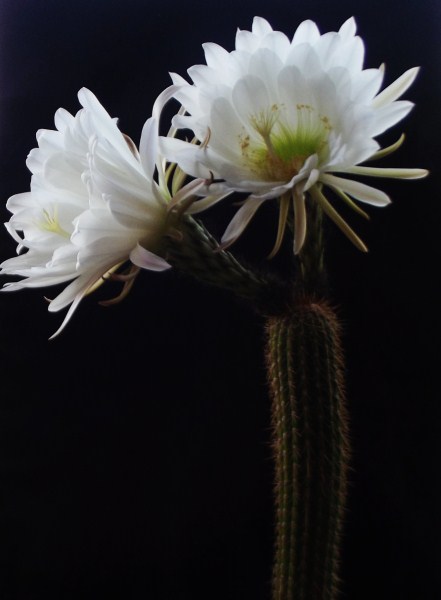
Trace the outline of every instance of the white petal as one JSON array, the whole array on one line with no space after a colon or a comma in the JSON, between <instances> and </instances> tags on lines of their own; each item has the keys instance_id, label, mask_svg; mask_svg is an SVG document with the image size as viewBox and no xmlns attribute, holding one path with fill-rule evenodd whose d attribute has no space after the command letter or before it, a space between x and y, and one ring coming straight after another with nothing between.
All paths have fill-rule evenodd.
<instances>
[{"instance_id":1,"label":"white petal","mask_svg":"<svg viewBox=\"0 0 441 600\"><path fill-rule=\"evenodd\" d=\"M188 85L188 82L180 75L176 73L172 72L169 73L169 74L171 78L174 85L180 86L184 85Z\"/></svg>"},{"instance_id":2,"label":"white petal","mask_svg":"<svg viewBox=\"0 0 441 600\"><path fill-rule=\"evenodd\" d=\"M378 108L389 104L398 98L411 86L419 71L419 67L415 67L408 70L404 73L396 80L386 88L374 99L373 104L376 108Z\"/></svg>"},{"instance_id":3,"label":"white petal","mask_svg":"<svg viewBox=\"0 0 441 600\"><path fill-rule=\"evenodd\" d=\"M152 117L156 119L159 123L161 113L166 103L177 94L178 91L183 87L189 87L189 84L182 79L183 84L177 83L168 87L159 94L154 103L152 111Z\"/></svg>"},{"instance_id":4,"label":"white petal","mask_svg":"<svg viewBox=\"0 0 441 600\"><path fill-rule=\"evenodd\" d=\"M104 266L99 265L101 268L92 272L84 273L78 277L67 286L56 298L51 301L48 308L49 312L57 312L70 304L75 300L83 297L91 285L101 277L109 269ZM76 305L79 301L78 299Z\"/></svg>"},{"instance_id":5,"label":"white petal","mask_svg":"<svg viewBox=\"0 0 441 600\"><path fill-rule=\"evenodd\" d=\"M376 167L354 166L345 169L345 173L357 174L367 176L392 178L407 179L418 179L426 177L429 173L427 169L409 168L386 168Z\"/></svg>"},{"instance_id":6,"label":"white petal","mask_svg":"<svg viewBox=\"0 0 441 600\"><path fill-rule=\"evenodd\" d=\"M234 87L232 95L234 107L248 130L252 130L251 125L251 118L257 118L262 111L266 111L271 105L270 100L266 86L260 78L252 75L249 75L239 80Z\"/></svg>"},{"instance_id":7,"label":"white petal","mask_svg":"<svg viewBox=\"0 0 441 600\"><path fill-rule=\"evenodd\" d=\"M242 160L241 144L240 135L243 131L243 125L236 111L228 100L222 97L215 100L212 107L211 114L211 131L209 144L212 149L221 154L227 159L235 163Z\"/></svg>"},{"instance_id":8,"label":"white petal","mask_svg":"<svg viewBox=\"0 0 441 600\"><path fill-rule=\"evenodd\" d=\"M375 136L379 135L394 125L405 117L415 105L411 102L407 101L396 101L391 104L384 105L376 111L374 123L373 124L369 131L371 136Z\"/></svg>"},{"instance_id":9,"label":"white petal","mask_svg":"<svg viewBox=\"0 0 441 600\"><path fill-rule=\"evenodd\" d=\"M365 102L371 100L378 92L381 86L383 79L383 74L381 70L377 69L366 69L360 73L356 79L352 83L353 95L352 99L355 101Z\"/></svg>"},{"instance_id":10,"label":"white petal","mask_svg":"<svg viewBox=\"0 0 441 600\"><path fill-rule=\"evenodd\" d=\"M82 88L78 93L78 99L83 106L88 112L86 114L92 118L95 126L102 136L107 138L110 142L123 156L128 155L132 156L129 148L121 132L118 128L116 122L110 116L92 92L86 88Z\"/></svg>"},{"instance_id":11,"label":"white petal","mask_svg":"<svg viewBox=\"0 0 441 600\"><path fill-rule=\"evenodd\" d=\"M317 25L313 21L309 20L304 20L298 27L294 35L293 40L293 45L301 44L305 42L311 44L315 42L320 36L320 34Z\"/></svg>"},{"instance_id":12,"label":"white petal","mask_svg":"<svg viewBox=\"0 0 441 600\"><path fill-rule=\"evenodd\" d=\"M74 118L67 110L61 108L56 111L54 120L56 128L61 132L65 131L69 127L73 124Z\"/></svg>"},{"instance_id":13,"label":"white petal","mask_svg":"<svg viewBox=\"0 0 441 600\"><path fill-rule=\"evenodd\" d=\"M320 179L325 185L342 190L358 200L376 206L385 206L391 202L389 197L382 191L362 183L352 180L342 178L327 174L323 174Z\"/></svg>"},{"instance_id":14,"label":"white petal","mask_svg":"<svg viewBox=\"0 0 441 600\"><path fill-rule=\"evenodd\" d=\"M197 178L210 179L210 169L204 165L204 150L202 148L175 138L169 138L160 136L159 143L161 153L171 162L177 163L185 173Z\"/></svg>"},{"instance_id":15,"label":"white petal","mask_svg":"<svg viewBox=\"0 0 441 600\"><path fill-rule=\"evenodd\" d=\"M164 259L149 251L143 247L138 243L135 248L131 251L130 255L130 259L132 263L141 268L142 268L154 271L162 271L171 268L171 265Z\"/></svg>"},{"instance_id":16,"label":"white petal","mask_svg":"<svg viewBox=\"0 0 441 600\"><path fill-rule=\"evenodd\" d=\"M149 179L153 179L153 175L158 157L158 128L156 119L150 117L146 122L143 127L140 142L139 150L141 162L145 172Z\"/></svg>"},{"instance_id":17,"label":"white petal","mask_svg":"<svg viewBox=\"0 0 441 600\"><path fill-rule=\"evenodd\" d=\"M356 35L356 23L354 17L350 17L350 18L346 20L340 28L339 33L342 38L342 39L346 40Z\"/></svg>"},{"instance_id":18,"label":"white petal","mask_svg":"<svg viewBox=\"0 0 441 600\"><path fill-rule=\"evenodd\" d=\"M294 253L298 254L303 246L305 240L307 224L305 202L305 198L302 192L294 189L293 197L295 230L294 233Z\"/></svg>"},{"instance_id":19,"label":"white petal","mask_svg":"<svg viewBox=\"0 0 441 600\"><path fill-rule=\"evenodd\" d=\"M228 60L229 53L223 48L217 44L209 42L202 45L205 55L207 65L212 68L216 70L225 70L225 64Z\"/></svg>"},{"instance_id":20,"label":"white petal","mask_svg":"<svg viewBox=\"0 0 441 600\"><path fill-rule=\"evenodd\" d=\"M248 198L231 220L221 239L221 246L225 248L235 242L242 233L258 209L265 200L264 199Z\"/></svg>"},{"instance_id":21,"label":"white petal","mask_svg":"<svg viewBox=\"0 0 441 600\"><path fill-rule=\"evenodd\" d=\"M58 336L64 329L72 317L78 306L85 294L85 291L83 294L79 294L74 300L69 309L61 325L52 336L48 339L51 340Z\"/></svg>"},{"instance_id":22,"label":"white petal","mask_svg":"<svg viewBox=\"0 0 441 600\"><path fill-rule=\"evenodd\" d=\"M259 44L258 38L254 34L249 31L243 30L238 30L236 34L235 46L237 51L244 51L250 53L256 50Z\"/></svg>"},{"instance_id":23,"label":"white petal","mask_svg":"<svg viewBox=\"0 0 441 600\"><path fill-rule=\"evenodd\" d=\"M200 200L196 201L187 209L186 214L196 214L210 208L220 201L228 196L232 193L230 190L228 191L216 194L212 194L208 195Z\"/></svg>"},{"instance_id":24,"label":"white petal","mask_svg":"<svg viewBox=\"0 0 441 600\"><path fill-rule=\"evenodd\" d=\"M290 48L290 42L287 36L280 32L276 31L272 31L266 35L262 43L262 49L267 49L276 54L283 62L287 55Z\"/></svg>"},{"instance_id":25,"label":"white petal","mask_svg":"<svg viewBox=\"0 0 441 600\"><path fill-rule=\"evenodd\" d=\"M66 306L71 303L71 305L60 327L49 339L53 339L60 334L70 320L77 308L79 304L89 290L96 282L108 269L104 270L93 272L78 278L69 285L60 295L50 302L48 310L51 312L57 312Z\"/></svg>"},{"instance_id":26,"label":"white petal","mask_svg":"<svg viewBox=\"0 0 441 600\"><path fill-rule=\"evenodd\" d=\"M261 17L256 16L253 20L252 29L252 33L259 37L263 37L273 31L271 26L267 20Z\"/></svg>"},{"instance_id":27,"label":"white petal","mask_svg":"<svg viewBox=\"0 0 441 600\"><path fill-rule=\"evenodd\" d=\"M250 74L260 78L264 83L270 95L274 94L278 74L283 67L282 60L280 54L267 48L261 48L253 54L250 59L249 68Z\"/></svg>"}]
</instances>

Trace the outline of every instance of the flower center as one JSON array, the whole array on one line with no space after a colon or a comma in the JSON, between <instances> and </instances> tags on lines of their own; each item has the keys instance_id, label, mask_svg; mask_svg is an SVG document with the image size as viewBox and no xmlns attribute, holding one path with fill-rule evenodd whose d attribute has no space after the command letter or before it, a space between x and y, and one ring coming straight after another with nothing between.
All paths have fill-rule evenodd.
<instances>
[{"instance_id":1,"label":"flower center","mask_svg":"<svg viewBox=\"0 0 441 600\"><path fill-rule=\"evenodd\" d=\"M332 128L329 118L318 114L312 106L304 104L297 104L289 119L284 105L273 104L270 108L250 117L250 123L253 130L259 134L259 139L254 135L243 133L239 136L239 141L242 155L246 163L256 175L266 181L288 181L300 171L308 157L317 154L322 161L329 153L328 137Z\"/></svg>"}]
</instances>

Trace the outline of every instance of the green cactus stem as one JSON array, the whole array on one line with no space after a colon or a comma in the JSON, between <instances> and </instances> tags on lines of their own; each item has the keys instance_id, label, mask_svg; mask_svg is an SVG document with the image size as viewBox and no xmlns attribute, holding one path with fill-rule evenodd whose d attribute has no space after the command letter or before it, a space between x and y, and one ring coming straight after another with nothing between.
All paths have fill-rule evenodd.
<instances>
[{"instance_id":1,"label":"green cactus stem","mask_svg":"<svg viewBox=\"0 0 441 600\"><path fill-rule=\"evenodd\" d=\"M282 317L270 317L267 321L267 363L272 402L273 447L275 464L276 524L275 558L273 576L273 600L333 600L338 596L338 579L339 547L346 494L349 451L347 417L343 376L344 369L340 339L340 328L334 312L326 303L304 297L297 299L292 313Z\"/></svg>"},{"instance_id":2,"label":"green cactus stem","mask_svg":"<svg viewBox=\"0 0 441 600\"><path fill-rule=\"evenodd\" d=\"M349 455L348 417L345 402L344 369L340 327L336 313L326 300L327 282L324 264L324 239L321 208L315 202L307 202L307 234L304 246L297 260L297 274L290 309L281 314L266 318L266 353L268 378L272 403L272 433L275 475L275 556L273 570L273 600L336 600L339 589L339 553L346 496Z\"/></svg>"},{"instance_id":3,"label":"green cactus stem","mask_svg":"<svg viewBox=\"0 0 441 600\"><path fill-rule=\"evenodd\" d=\"M180 237L176 239L170 238L164 248L163 253L168 262L182 273L187 274L206 284L231 292L237 297L249 303L256 311L266 315L273 314L279 314L285 311L291 299L293 289L270 273L266 274L259 274L243 265L229 252L222 250L215 238L209 233L202 223L188 216L184 216L179 224Z\"/></svg>"}]
</instances>

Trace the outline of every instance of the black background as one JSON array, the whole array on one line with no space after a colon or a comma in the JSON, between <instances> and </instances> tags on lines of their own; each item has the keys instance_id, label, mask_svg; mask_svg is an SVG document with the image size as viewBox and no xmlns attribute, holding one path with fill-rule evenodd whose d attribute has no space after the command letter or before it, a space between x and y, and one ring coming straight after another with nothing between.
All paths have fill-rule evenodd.
<instances>
[{"instance_id":1,"label":"black background","mask_svg":"<svg viewBox=\"0 0 441 600\"><path fill-rule=\"evenodd\" d=\"M123 304L105 310L96 301L116 294L111 285L84 301L62 336L49 342L63 315L48 315L43 295L49 290L24 291L0 296L0 371L1 375L0 452L0 599L7 600L102 598L168 600L268 600L272 553L272 469L269 442L269 408L263 364L263 320L233 298L171 272L157 274L145 272ZM156 96L169 83L168 70L184 74L189 65L203 62L201 43L212 40L232 50L236 28L249 29L255 13L269 19L273 27L291 35L301 20L312 17L323 31L336 29L353 14L366 45L366 67L386 62L388 84L410 66L422 65L422 72L406 96L417 104L410 116L381 139L390 144L404 129L407 143L384 164L430 168L432 176L420 182L383 181L378 185L390 193L395 203L384 210L370 208L370 224L348 215L371 249L363 256L332 226L326 233L332 302L338 307L344 330L353 452L351 484L342 557L343 599L434 599L440 597L440 405L439 232L440 212L440 62L441 6L437 0L281 1L216 2L0 0L0 176L2 221L9 219L4 203L11 194L28 190L30 177L24 162L39 128L53 128L53 116L58 106L77 111L76 91L88 86L136 142ZM253 261L265 261L275 234L275 215L270 205L262 210L233 251ZM234 213L229 205L209 211L204 219L219 234ZM15 244L5 231L0 238L1 261L13 255Z\"/></svg>"}]
</instances>

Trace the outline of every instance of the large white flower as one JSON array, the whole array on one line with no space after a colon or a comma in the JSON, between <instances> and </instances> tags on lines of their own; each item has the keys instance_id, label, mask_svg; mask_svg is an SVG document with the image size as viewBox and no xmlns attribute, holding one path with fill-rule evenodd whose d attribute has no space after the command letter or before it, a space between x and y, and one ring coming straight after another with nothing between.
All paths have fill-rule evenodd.
<instances>
[{"instance_id":1,"label":"large white flower","mask_svg":"<svg viewBox=\"0 0 441 600\"><path fill-rule=\"evenodd\" d=\"M357 165L367 160L380 157L396 149L403 139L382 151L375 138L402 119L412 107L412 102L397 100L411 84L418 72L417 68L410 69L379 94L385 69L363 69L364 49L362 40L357 36L354 18L347 20L339 30L321 35L315 23L309 20L300 24L291 42L282 32L274 31L264 18L255 17L251 31L237 31L235 51L229 52L214 43L203 44L207 65L192 66L188 72L194 84L189 84L180 76L172 74L173 82L178 88L174 96L186 110L174 117L174 127L193 130L200 145L191 144L178 139L165 138L161 139L161 149L169 160L177 163L188 174L211 181L210 191L236 191L251 193L229 225L222 239L224 247L236 240L261 204L267 199L280 198L279 232L273 254L280 245L291 203L294 207L294 252L299 252L303 244L306 230L305 197L306 191L362 250L366 247L338 214L323 194L322 186L328 186L347 203L357 208L351 198L380 207L391 202L384 192L352 179L353 175L418 178L428 174L424 169L381 169ZM211 203L201 200L192 210L205 209ZM350 175L345 179L334 173Z\"/></svg>"},{"instance_id":2,"label":"large white flower","mask_svg":"<svg viewBox=\"0 0 441 600\"><path fill-rule=\"evenodd\" d=\"M18 244L18 256L5 261L1 265L1 274L22 276L23 280L5 284L4 289L9 291L70 282L58 296L49 303L49 311L57 311L71 305L62 327L67 321L83 297L123 263L130 260L133 266L129 274L119 276L127 288L139 269L163 270L171 266L162 258L154 254L168 226L168 191L153 180L157 155L157 120L152 117L145 124L140 143L141 157L132 141L122 134L117 125L90 91L84 88L77 94L83 107L74 117L64 109L57 110L55 117L56 130L41 130L37 133L38 147L30 151L26 166L32 171L31 191L12 196L6 205L13 214L6 227Z\"/></svg>"}]
</instances>

